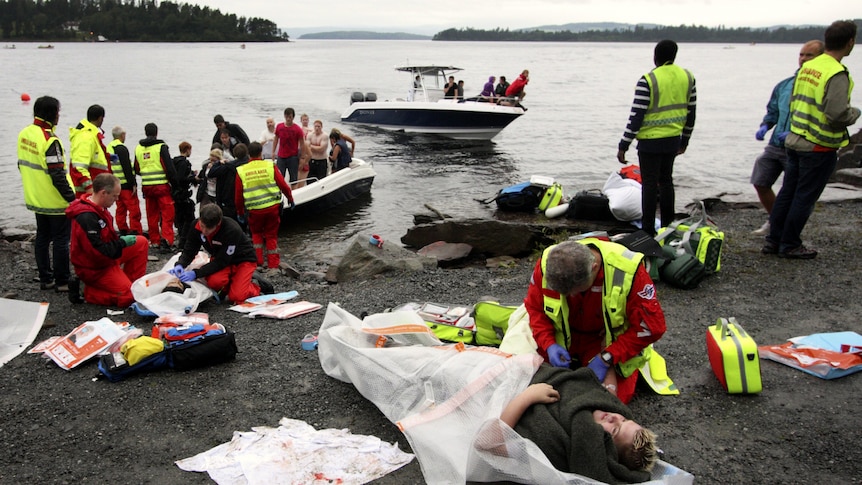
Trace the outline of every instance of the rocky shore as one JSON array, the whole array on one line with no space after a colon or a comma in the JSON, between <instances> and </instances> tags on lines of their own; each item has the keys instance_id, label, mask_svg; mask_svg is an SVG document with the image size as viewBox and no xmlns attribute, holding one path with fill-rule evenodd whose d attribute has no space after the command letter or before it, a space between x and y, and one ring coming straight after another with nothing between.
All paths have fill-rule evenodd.
<instances>
[{"instance_id":1,"label":"rocky shore","mask_svg":"<svg viewBox=\"0 0 862 485\"><path fill-rule=\"evenodd\" d=\"M705 329L719 317L735 317L761 345L815 332L861 331L862 299L858 298L862 259L859 254L862 216L858 200L819 203L802 237L821 254L812 261L790 261L760 254L761 239L749 234L763 223L766 213L754 207L717 203L710 213L727 235L720 273L707 278L698 289L686 291L658 283L658 294L667 317L668 333L655 345L667 359L669 373L681 390L680 396L660 397L642 389L631 405L640 422L658 432L666 460L696 475L696 483L861 483L862 433L858 412L860 374L827 382L771 361L761 361L764 392L753 396L727 395L710 370L705 345ZM5 411L0 427L0 483L211 483L206 475L180 471L173 463L230 440L232 433L258 426L276 426L282 416L302 420L317 428L348 428L352 433L374 435L410 451L405 438L351 386L327 377L320 368L316 352L300 349L301 337L319 327L324 310L285 321L245 318L209 301L199 309L236 332L240 352L235 362L194 371L149 373L118 383L96 380L97 368L91 363L67 372L35 355L22 354L0 369L0 404ZM301 299L324 304L336 302L355 315L378 312L409 301L472 303L491 296L508 305L522 301L534 262L529 257L489 268L480 262L456 269L432 269L386 274L362 280L327 285L318 278L273 277L277 290L298 290ZM66 333L82 322L107 316L105 307L69 304L66 295L39 290L30 243L0 240L0 295L50 303L47 321L36 341ZM383 484L423 483L419 463L415 461L376 482ZM116 317L148 329L149 321L127 311ZM292 262L302 272L304 263Z\"/></svg>"}]
</instances>

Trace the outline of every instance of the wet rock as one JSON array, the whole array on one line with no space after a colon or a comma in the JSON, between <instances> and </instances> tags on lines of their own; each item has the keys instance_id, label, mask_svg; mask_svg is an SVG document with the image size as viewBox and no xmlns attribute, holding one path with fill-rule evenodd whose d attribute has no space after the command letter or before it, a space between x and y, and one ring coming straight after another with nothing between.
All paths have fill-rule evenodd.
<instances>
[{"instance_id":1,"label":"wet rock","mask_svg":"<svg viewBox=\"0 0 862 485\"><path fill-rule=\"evenodd\" d=\"M344 255L337 264L331 265L326 275L327 282L341 282L366 278L393 271L417 271L436 267L436 259L421 256L394 244L384 244L380 247L369 244L370 234L357 234Z\"/></svg>"}]
</instances>

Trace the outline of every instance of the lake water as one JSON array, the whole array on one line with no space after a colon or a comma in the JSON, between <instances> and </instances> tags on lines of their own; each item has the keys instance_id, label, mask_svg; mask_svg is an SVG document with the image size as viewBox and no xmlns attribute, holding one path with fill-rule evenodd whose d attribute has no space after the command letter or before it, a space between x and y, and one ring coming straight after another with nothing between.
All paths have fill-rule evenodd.
<instances>
[{"instance_id":1,"label":"lake water","mask_svg":"<svg viewBox=\"0 0 862 485\"><path fill-rule=\"evenodd\" d=\"M626 123L636 80L651 68L653 43L452 43L421 41L299 41L286 44L189 44L57 44L53 50L38 49L36 44L16 43L17 49L0 49L0 109L5 119L0 135L0 168L6 201L0 209L0 227L21 227L35 224L32 214L24 208L15 146L18 131L32 121L32 104L19 101L21 92L34 98L48 93L62 101L58 133L68 151L68 132L95 102L106 108L105 131L120 123L128 132L126 145L133 150L147 122L155 122L174 155L181 140L192 143L194 163L205 159L214 129L212 117L220 112L228 121L242 125L252 138L258 137L268 115L280 122L285 106L323 121L325 131L338 126L357 140L356 156L372 162L377 173L371 194L335 214L284 228L280 247L288 256L335 251L356 231L372 231L391 241L399 241L425 203L454 216L489 216L494 208L474 201L494 194L499 188L528 179L533 174L552 175L563 184L567 196L585 188L600 188L610 173L620 167L615 158L618 142ZM795 71L799 45L682 44L676 63L692 71L698 82L698 119L689 149L675 164L678 210L693 199L728 192L745 193L756 199L748 180L753 161L764 145L753 138L774 84ZM353 91L376 92L379 100L405 96L410 76L394 71L394 65L425 62L465 68L455 78L465 80L466 94L477 94L489 75L505 75L511 81L526 67L532 74L525 101L529 111L490 142L457 142L427 137L413 137L354 126L342 126L339 121ZM862 52L844 59L851 72L862 77ZM637 161L634 148L628 160Z\"/></svg>"}]
</instances>

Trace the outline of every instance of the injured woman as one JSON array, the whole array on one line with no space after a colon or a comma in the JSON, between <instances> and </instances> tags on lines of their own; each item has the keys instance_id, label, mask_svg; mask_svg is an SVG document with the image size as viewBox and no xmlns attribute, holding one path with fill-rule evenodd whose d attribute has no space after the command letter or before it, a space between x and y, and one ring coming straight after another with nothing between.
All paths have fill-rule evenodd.
<instances>
[{"instance_id":1,"label":"injured woman","mask_svg":"<svg viewBox=\"0 0 862 485\"><path fill-rule=\"evenodd\" d=\"M330 376L351 384L405 434L418 460L427 483L452 483L502 481L575 484L604 483L692 483L693 476L656 458L655 435L633 421L631 411L599 383L590 369L572 370L544 366L539 355L511 355L494 348L441 344L415 312L396 312L372 315L360 320L335 304L330 304L319 332L319 356L323 370Z\"/></svg>"}]
</instances>

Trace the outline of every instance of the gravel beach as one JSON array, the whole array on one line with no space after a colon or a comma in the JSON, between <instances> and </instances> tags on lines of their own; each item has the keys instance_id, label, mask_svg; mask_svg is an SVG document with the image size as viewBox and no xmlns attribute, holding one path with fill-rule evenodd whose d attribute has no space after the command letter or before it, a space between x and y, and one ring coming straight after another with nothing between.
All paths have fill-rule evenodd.
<instances>
[{"instance_id":1,"label":"gravel beach","mask_svg":"<svg viewBox=\"0 0 862 485\"><path fill-rule=\"evenodd\" d=\"M489 296L509 305L522 301L534 261L524 257L512 267L486 268L482 263L462 268L382 275L368 280L331 285L281 276L272 278L278 291L297 290L301 299L324 304L323 310L289 320L247 319L209 300L198 309L234 331L240 352L235 362L194 371L145 373L119 383L92 379L99 373L92 362L68 372L36 355L22 354L0 369L0 483L153 483L212 483L206 474L183 472L173 463L230 440L234 431L246 431L256 426L277 426L282 416L302 420L317 428L348 428L352 433L373 435L411 451L400 431L350 385L329 378L321 370L316 352L300 349L300 339L320 327L327 302L337 302L352 314L374 313L414 300L472 304ZM806 244L821 251L816 259L802 262L759 254L762 239L749 234L766 220L764 211L748 206L718 205L709 212L727 235L720 273L707 278L696 290L678 290L658 282L658 294L667 317L668 331L656 346L667 359L669 374L681 390L680 396L662 397L643 389L630 405L639 421L658 433L665 460L696 475L696 483L862 483L862 422L857 414L862 378L859 374L828 382L771 361L761 361L764 392L753 396L728 395L711 372L706 352L705 331L719 317L735 317L760 345L782 343L788 338L812 333L851 330L862 333L860 287L860 202L848 201L819 204L803 234ZM69 304L65 294L39 290L31 244L0 240L0 294L14 293L16 299L50 302L46 324L35 341L66 333L84 321L106 317L105 307ZM417 460L375 482L382 484L424 483ZM284 258L302 271L321 271L321 262L291 261L289 253ZM128 311L114 320L126 320L148 330L150 321ZM162 265L162 261L150 263L151 271Z\"/></svg>"}]
</instances>

